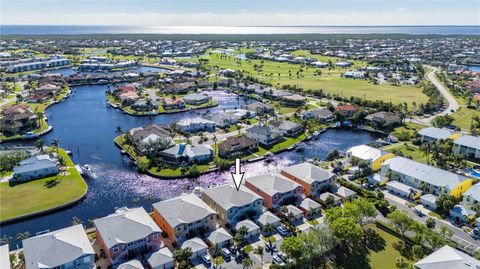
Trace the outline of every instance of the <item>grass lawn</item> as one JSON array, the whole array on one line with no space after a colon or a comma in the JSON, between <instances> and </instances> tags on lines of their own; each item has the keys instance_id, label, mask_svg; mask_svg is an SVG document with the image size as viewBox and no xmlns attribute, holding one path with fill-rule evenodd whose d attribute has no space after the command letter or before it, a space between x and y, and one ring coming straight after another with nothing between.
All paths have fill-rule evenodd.
<instances>
[{"instance_id":1,"label":"grass lawn","mask_svg":"<svg viewBox=\"0 0 480 269\"><path fill-rule=\"evenodd\" d=\"M66 159L66 170L58 175L10 186L8 182L4 182L0 183L0 219L2 221L27 214L38 212L57 207L76 200L83 196L87 190L87 185L83 178L79 174L70 158L68 157L63 149L59 149L59 155Z\"/></svg>"},{"instance_id":2,"label":"grass lawn","mask_svg":"<svg viewBox=\"0 0 480 269\"><path fill-rule=\"evenodd\" d=\"M296 85L302 88L316 90L322 89L326 93L336 94L346 97L354 96L374 100L392 101L392 103L397 104L405 102L410 103L414 101L418 104L428 102L428 97L422 93L422 89L418 87L405 85L399 86L394 86L389 84L375 85L365 80L361 80L349 79L341 77L344 72L367 65L367 62L355 61L352 67L346 68L335 67L330 70L326 68L321 69L307 66L302 69L300 64L281 63L265 60L242 60L235 58L235 53L225 56L219 53L208 53L201 57L209 60L207 65L213 72L223 69L230 69L242 71L247 75L256 77L263 81L278 87L285 85ZM312 57L322 61L326 61L330 60L334 63L343 60L339 58L314 55L310 55L305 51L297 51L292 54ZM237 53L249 51L244 49L236 52ZM321 71L321 75L316 74L319 69ZM198 60L198 58L193 58L189 60Z\"/></svg>"},{"instance_id":3,"label":"grass lawn","mask_svg":"<svg viewBox=\"0 0 480 269\"><path fill-rule=\"evenodd\" d=\"M253 246L252 245L248 245L244 247L244 251L247 253L249 253L253 251Z\"/></svg>"},{"instance_id":4,"label":"grass lawn","mask_svg":"<svg viewBox=\"0 0 480 269\"><path fill-rule=\"evenodd\" d=\"M301 135L295 138L286 137L284 141L276 144L274 145L270 148L266 148L261 145L260 146L259 148L261 148L265 150L270 152L275 153L279 151L294 145L304 139L305 139L305 134L301 134ZM262 155L260 154L257 152L258 155Z\"/></svg>"},{"instance_id":5,"label":"grass lawn","mask_svg":"<svg viewBox=\"0 0 480 269\"><path fill-rule=\"evenodd\" d=\"M453 120L453 125L457 126L462 129L465 130L469 131L471 126L472 118L475 116L480 116L480 111L475 109L471 109L461 103L460 102L461 107L456 112L451 115L453 117L454 121Z\"/></svg>"},{"instance_id":6,"label":"grass lawn","mask_svg":"<svg viewBox=\"0 0 480 269\"><path fill-rule=\"evenodd\" d=\"M403 155L403 156L408 158L408 157L412 158L412 159L423 163L427 163L427 161L426 157L419 147L416 146L409 143L406 144L402 143L398 143L384 148L386 151L391 152L400 151Z\"/></svg>"},{"instance_id":7,"label":"grass lawn","mask_svg":"<svg viewBox=\"0 0 480 269\"><path fill-rule=\"evenodd\" d=\"M400 252L394 248L393 244L401 241L400 239L393 235L384 231L384 230L378 228L373 225L369 227L380 235L385 241L385 248L381 251L377 252L371 251L370 255L370 264L372 269L395 269L397 268L395 264L397 258L401 257ZM403 259L409 262L407 258L403 257Z\"/></svg>"}]
</instances>

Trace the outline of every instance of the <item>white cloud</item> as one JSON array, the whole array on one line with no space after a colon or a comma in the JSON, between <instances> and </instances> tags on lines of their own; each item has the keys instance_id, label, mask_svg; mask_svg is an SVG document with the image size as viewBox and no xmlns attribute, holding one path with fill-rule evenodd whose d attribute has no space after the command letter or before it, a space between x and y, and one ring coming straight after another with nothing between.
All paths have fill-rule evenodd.
<instances>
[{"instance_id":1,"label":"white cloud","mask_svg":"<svg viewBox=\"0 0 480 269\"><path fill-rule=\"evenodd\" d=\"M400 7L402 8L397 8L398 11L406 11L409 9L405 8Z\"/></svg>"}]
</instances>

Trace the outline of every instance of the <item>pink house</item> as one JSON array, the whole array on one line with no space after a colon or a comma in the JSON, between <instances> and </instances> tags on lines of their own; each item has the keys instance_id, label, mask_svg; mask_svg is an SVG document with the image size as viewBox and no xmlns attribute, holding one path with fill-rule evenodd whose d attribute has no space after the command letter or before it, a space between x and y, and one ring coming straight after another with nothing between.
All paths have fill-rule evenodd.
<instances>
[{"instance_id":1,"label":"pink house","mask_svg":"<svg viewBox=\"0 0 480 269\"><path fill-rule=\"evenodd\" d=\"M139 255L153 252L159 250L162 244L161 239L161 230L145 210L141 207L132 209L126 208L121 208L115 211L115 213L94 221L96 228L96 240L100 247L104 250L107 257L113 265L121 263Z\"/></svg>"},{"instance_id":2,"label":"pink house","mask_svg":"<svg viewBox=\"0 0 480 269\"><path fill-rule=\"evenodd\" d=\"M263 198L265 207L269 209L276 209L287 204L295 204L299 202L303 199L303 187L299 184L278 173L269 173L256 176L246 179L245 186Z\"/></svg>"}]
</instances>

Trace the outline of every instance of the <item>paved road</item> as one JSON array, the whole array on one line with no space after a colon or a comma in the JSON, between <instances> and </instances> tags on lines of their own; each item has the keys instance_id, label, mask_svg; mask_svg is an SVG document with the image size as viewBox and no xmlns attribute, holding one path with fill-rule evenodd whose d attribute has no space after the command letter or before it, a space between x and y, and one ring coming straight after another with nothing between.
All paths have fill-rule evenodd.
<instances>
[{"instance_id":1,"label":"paved road","mask_svg":"<svg viewBox=\"0 0 480 269\"><path fill-rule=\"evenodd\" d=\"M448 228L453 231L454 235L452 239L457 242L464 246L473 250L480 250L480 240L475 240L468 234L461 229L455 226L449 222L445 220L439 220L434 218L436 222L436 227L444 226ZM428 216L420 217L414 213L412 209L407 206L405 200L401 198L391 194L384 190L385 198L391 205L395 205L398 209L408 213L411 217L420 222L423 223L428 219ZM429 211L425 209L424 212Z\"/></svg>"},{"instance_id":2,"label":"paved road","mask_svg":"<svg viewBox=\"0 0 480 269\"><path fill-rule=\"evenodd\" d=\"M431 125L431 121L437 116L442 115L448 115L454 113L451 111L457 111L460 107L458 103L454 97L443 85L436 77L435 75L438 70L437 68L431 66L427 66L432 69L427 75L428 81L429 79L432 83L439 91L444 97L447 100L448 104L447 108L443 111L433 116L426 118L415 118L410 121L415 122L427 125Z\"/></svg>"}]
</instances>

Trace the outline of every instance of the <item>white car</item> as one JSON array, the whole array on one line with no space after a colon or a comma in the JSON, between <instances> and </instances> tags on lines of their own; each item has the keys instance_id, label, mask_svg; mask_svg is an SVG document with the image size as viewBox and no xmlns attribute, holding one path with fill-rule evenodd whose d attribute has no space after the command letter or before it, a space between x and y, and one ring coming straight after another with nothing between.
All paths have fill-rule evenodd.
<instances>
[{"instance_id":1,"label":"white car","mask_svg":"<svg viewBox=\"0 0 480 269\"><path fill-rule=\"evenodd\" d=\"M206 265L208 266L206 267L210 267L211 265L211 257L207 254L205 254L201 256L202 259L205 264Z\"/></svg>"},{"instance_id":2,"label":"white car","mask_svg":"<svg viewBox=\"0 0 480 269\"><path fill-rule=\"evenodd\" d=\"M281 265L285 265L284 261L277 255L274 255L272 259L274 264L277 264L283 266Z\"/></svg>"}]
</instances>

